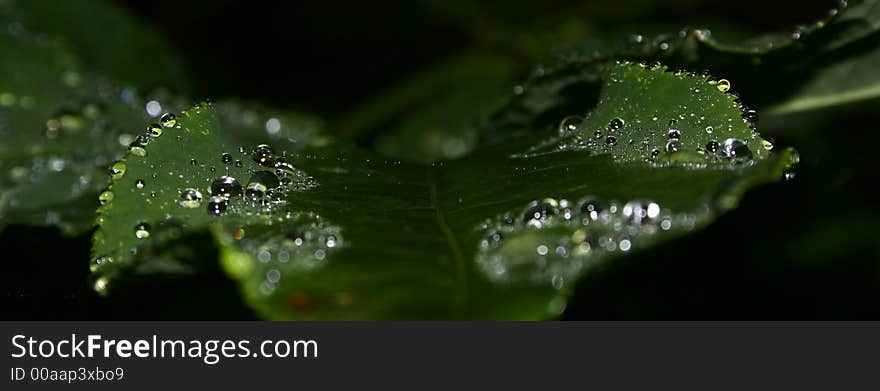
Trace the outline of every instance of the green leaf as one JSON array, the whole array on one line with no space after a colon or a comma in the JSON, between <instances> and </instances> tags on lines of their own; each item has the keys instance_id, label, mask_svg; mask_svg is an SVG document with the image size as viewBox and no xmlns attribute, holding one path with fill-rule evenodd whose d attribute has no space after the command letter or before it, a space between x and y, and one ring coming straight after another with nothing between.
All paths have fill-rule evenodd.
<instances>
[{"instance_id":1,"label":"green leaf","mask_svg":"<svg viewBox=\"0 0 880 391\"><path fill-rule=\"evenodd\" d=\"M674 68L706 69L714 75L736 81L732 90L750 98L751 104L766 111L768 117L777 117L793 112L822 106L841 105L875 96L871 71L876 50L876 26L880 25L880 1L868 0L832 9L827 17L807 26L796 26L782 33L759 36L741 43L730 43L714 36L709 29L683 29L679 33L650 36L634 35L621 40L615 50L583 50L570 53L557 62L545 67L521 85L519 96L494 115L493 127L496 131L487 135L488 140L498 139L515 132L546 128L559 121L565 112L570 112L582 101L596 95L601 85L600 71L610 62L620 59L639 61L660 61ZM846 80L840 77L847 72L855 72L857 77ZM781 121L773 118L774 125Z\"/></svg>"},{"instance_id":2,"label":"green leaf","mask_svg":"<svg viewBox=\"0 0 880 391\"><path fill-rule=\"evenodd\" d=\"M268 199L231 196L226 211L216 218L207 212L208 186L222 174L237 177L243 186L249 177L265 168L223 141L224 127L218 122L215 107L203 105L187 111L146 148L146 157L128 156L125 173L112 182L113 201L100 208L101 226L95 235L93 251L98 288L105 291L112 281L149 261L149 255L177 236L209 227L221 248L222 265L241 285L245 298L264 317L274 319L442 319L449 318L542 319L560 314L576 281L608 260L699 229L736 204L747 188L778 180L797 159L793 150L768 153L731 95L722 92L706 78L623 63L609 69L599 106L571 131L523 137L477 151L463 159L424 166L386 160L337 142L280 157L296 165L288 183L268 188L274 194ZM743 140L737 148L725 150L727 154L700 153L710 141ZM180 206L181 192L190 187L203 193L203 201L196 209ZM679 151L665 152L669 137L668 119L675 119ZM242 167L218 165L224 151L243 161ZM595 140L595 130L602 130L601 144L578 141ZM138 178L146 180L143 189L136 186ZM653 148L664 149L657 157L652 154ZM613 134L617 143L605 142ZM652 136L645 147L641 139Z\"/></svg>"},{"instance_id":3,"label":"green leaf","mask_svg":"<svg viewBox=\"0 0 880 391\"><path fill-rule=\"evenodd\" d=\"M146 124L157 123L161 113L182 107L185 100L162 91L143 96L137 93L134 87L122 85L96 74L82 64L63 42L24 32L10 33L4 30L0 35L0 51L6 54L0 62L0 71L5 77L0 82L0 133L4 141L0 146L0 215L3 225L14 223L57 226L68 234L78 234L91 228L98 195L107 185L107 170L144 131ZM223 109L221 121L232 129L225 137L239 143L252 143L255 137L279 148L294 151L309 145L323 145L333 141L321 131L323 124L315 118L298 113L264 108L253 104L227 101L216 104ZM162 107L145 110L148 101Z\"/></svg>"}]
</instances>

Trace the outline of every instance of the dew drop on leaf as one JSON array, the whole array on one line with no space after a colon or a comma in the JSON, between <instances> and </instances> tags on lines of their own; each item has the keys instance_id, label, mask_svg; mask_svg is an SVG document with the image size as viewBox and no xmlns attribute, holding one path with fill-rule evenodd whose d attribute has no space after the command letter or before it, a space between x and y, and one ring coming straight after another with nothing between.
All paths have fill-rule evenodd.
<instances>
[{"instance_id":1,"label":"dew drop on leaf","mask_svg":"<svg viewBox=\"0 0 880 391\"><path fill-rule=\"evenodd\" d=\"M197 189L188 188L181 191L179 205L186 208L195 208L200 207L203 196Z\"/></svg>"},{"instance_id":2,"label":"dew drop on leaf","mask_svg":"<svg viewBox=\"0 0 880 391\"><path fill-rule=\"evenodd\" d=\"M726 92L730 90L731 86L731 83L726 79L721 79L717 82L716 86L718 90L722 92Z\"/></svg>"},{"instance_id":3,"label":"dew drop on leaf","mask_svg":"<svg viewBox=\"0 0 880 391\"><path fill-rule=\"evenodd\" d=\"M136 188L140 189L144 188L145 184L144 180L140 179L137 179L135 183Z\"/></svg>"},{"instance_id":4,"label":"dew drop on leaf","mask_svg":"<svg viewBox=\"0 0 880 391\"><path fill-rule=\"evenodd\" d=\"M144 239L149 238L151 226L147 223L143 222L139 223L135 226L135 237L139 239Z\"/></svg>"},{"instance_id":5,"label":"dew drop on leaf","mask_svg":"<svg viewBox=\"0 0 880 391\"><path fill-rule=\"evenodd\" d=\"M172 127L176 126L177 122L177 120L175 114L171 113L166 113L161 116L160 121L161 125L164 127Z\"/></svg>"},{"instance_id":6,"label":"dew drop on leaf","mask_svg":"<svg viewBox=\"0 0 880 391\"><path fill-rule=\"evenodd\" d=\"M234 177L228 176L223 176L216 179L211 183L211 195L222 197L227 199L242 195L242 186Z\"/></svg>"},{"instance_id":7,"label":"dew drop on leaf","mask_svg":"<svg viewBox=\"0 0 880 391\"><path fill-rule=\"evenodd\" d=\"M718 150L720 146L720 144L716 141L711 141L707 143L705 147L706 151L712 154L715 154Z\"/></svg>"},{"instance_id":8,"label":"dew drop on leaf","mask_svg":"<svg viewBox=\"0 0 880 391\"><path fill-rule=\"evenodd\" d=\"M261 165L270 167L273 166L274 160L274 151L267 144L263 144L256 146L252 153L252 157L253 161Z\"/></svg>"},{"instance_id":9,"label":"dew drop on leaf","mask_svg":"<svg viewBox=\"0 0 880 391\"><path fill-rule=\"evenodd\" d=\"M745 142L741 140L733 138L729 138L724 140L720 147L719 151L722 156L727 158L742 159L749 159L752 157L752 153Z\"/></svg>"},{"instance_id":10,"label":"dew drop on leaf","mask_svg":"<svg viewBox=\"0 0 880 391\"><path fill-rule=\"evenodd\" d=\"M98 198L99 198L99 202L102 206L103 205L107 204L113 201L114 197L114 193L113 192L108 190L101 193Z\"/></svg>"},{"instance_id":11,"label":"dew drop on leaf","mask_svg":"<svg viewBox=\"0 0 880 391\"><path fill-rule=\"evenodd\" d=\"M160 125L156 124L150 124L147 128L147 134L148 136L156 138L162 135L163 131L162 127Z\"/></svg>"},{"instance_id":12,"label":"dew drop on leaf","mask_svg":"<svg viewBox=\"0 0 880 391\"><path fill-rule=\"evenodd\" d=\"M228 208L228 202L225 198L221 197L211 197L211 198L207 205L207 210L210 215L215 216L219 216L226 212Z\"/></svg>"},{"instance_id":13,"label":"dew drop on leaf","mask_svg":"<svg viewBox=\"0 0 880 391\"><path fill-rule=\"evenodd\" d=\"M110 175L112 179L117 180L123 177L126 171L126 164L120 161L113 164L110 169Z\"/></svg>"}]
</instances>

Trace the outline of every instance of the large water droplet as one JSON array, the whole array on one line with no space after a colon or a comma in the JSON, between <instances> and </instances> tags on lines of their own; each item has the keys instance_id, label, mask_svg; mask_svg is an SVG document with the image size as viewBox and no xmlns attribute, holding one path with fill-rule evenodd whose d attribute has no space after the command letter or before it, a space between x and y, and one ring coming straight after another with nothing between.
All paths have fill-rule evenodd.
<instances>
[{"instance_id":1,"label":"large water droplet","mask_svg":"<svg viewBox=\"0 0 880 391\"><path fill-rule=\"evenodd\" d=\"M228 176L223 176L214 180L211 185L211 194L214 196L219 196L228 199L232 197L240 196L242 193L242 187L238 181L234 177Z\"/></svg>"},{"instance_id":2,"label":"large water droplet","mask_svg":"<svg viewBox=\"0 0 880 391\"><path fill-rule=\"evenodd\" d=\"M752 153L747 144L741 140L733 138L726 139L720 146L719 152L721 156L738 160L747 160L752 158Z\"/></svg>"},{"instance_id":3,"label":"large water droplet","mask_svg":"<svg viewBox=\"0 0 880 391\"><path fill-rule=\"evenodd\" d=\"M151 137L155 138L161 136L163 132L163 130L161 126L157 124L151 124L146 127L148 128L147 129L146 134Z\"/></svg>"},{"instance_id":4,"label":"large water droplet","mask_svg":"<svg viewBox=\"0 0 880 391\"><path fill-rule=\"evenodd\" d=\"M264 166L271 167L274 165L274 152L271 147L265 144L262 144L253 149L252 156L253 161L259 164Z\"/></svg>"},{"instance_id":5,"label":"large water droplet","mask_svg":"<svg viewBox=\"0 0 880 391\"><path fill-rule=\"evenodd\" d=\"M200 206L202 199L202 195L197 189L188 188L181 191L179 205L186 208L196 208Z\"/></svg>"},{"instance_id":6,"label":"large water droplet","mask_svg":"<svg viewBox=\"0 0 880 391\"><path fill-rule=\"evenodd\" d=\"M177 125L177 122L175 114L171 113L166 113L161 116L160 121L161 125L164 127L173 127Z\"/></svg>"}]
</instances>

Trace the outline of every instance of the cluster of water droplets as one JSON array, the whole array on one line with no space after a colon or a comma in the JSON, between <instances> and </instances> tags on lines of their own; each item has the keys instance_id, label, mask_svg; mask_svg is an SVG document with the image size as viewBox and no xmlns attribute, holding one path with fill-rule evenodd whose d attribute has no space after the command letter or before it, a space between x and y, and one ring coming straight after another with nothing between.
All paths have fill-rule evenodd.
<instances>
[{"instance_id":1,"label":"cluster of water droplets","mask_svg":"<svg viewBox=\"0 0 880 391\"><path fill-rule=\"evenodd\" d=\"M273 295L283 281L286 274L306 271L319 268L326 264L334 252L339 251L345 244L339 227L329 224L318 214L301 212L288 214L284 230L267 230L262 227L250 227L244 226L231 229L229 236L237 249L249 255L247 262L252 278L259 278L256 288L261 295Z\"/></svg>"},{"instance_id":2,"label":"cluster of water droplets","mask_svg":"<svg viewBox=\"0 0 880 391\"><path fill-rule=\"evenodd\" d=\"M602 200L591 195L576 201L548 198L531 202L522 210L509 213L486 221L477 228L484 236L480 242L476 259L481 271L493 282L549 286L561 290L597 261L609 255L631 252L639 246L648 243L657 235L676 229L693 229L698 222L700 214L677 213L649 200L635 199L624 202Z\"/></svg>"},{"instance_id":3,"label":"cluster of water droplets","mask_svg":"<svg viewBox=\"0 0 880 391\"><path fill-rule=\"evenodd\" d=\"M557 136L543 142L529 149L526 153L513 155L517 158L523 158L561 151L588 151L592 154L610 154L618 161L642 161L654 164L666 165L672 162L679 162L694 166L704 166L708 164L725 163L739 165L752 163L756 157L765 151L753 151L750 145L758 144L765 150L772 150L772 142L762 139L754 129L759 116L757 111L741 104L737 98L732 103L741 110L741 118L707 118L701 111L701 107L690 107L680 104L675 115L656 113L614 117L599 127L594 127L591 121L579 116L569 116L560 121ZM712 88L727 94L733 85L727 79L713 79L706 77L706 88ZM745 139L734 136L735 132L743 123L751 130ZM662 68L659 64L638 64L643 67ZM700 87L693 87L691 93L697 95L701 94ZM677 76L698 77L684 72L677 72ZM702 104L714 104L701 100ZM621 80L610 80L615 84Z\"/></svg>"}]
</instances>

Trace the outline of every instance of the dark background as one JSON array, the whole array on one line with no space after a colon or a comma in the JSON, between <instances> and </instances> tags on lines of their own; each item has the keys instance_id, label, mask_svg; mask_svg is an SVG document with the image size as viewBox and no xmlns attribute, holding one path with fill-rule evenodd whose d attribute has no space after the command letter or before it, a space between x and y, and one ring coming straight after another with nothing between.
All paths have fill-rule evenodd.
<instances>
[{"instance_id":1,"label":"dark background","mask_svg":"<svg viewBox=\"0 0 880 391\"><path fill-rule=\"evenodd\" d=\"M516 50L516 40L503 33L512 29L536 35L559 18L581 18L597 31L643 31L645 26L672 32L683 26L728 26L739 32L758 34L812 21L826 14L833 1L593 1L512 1L474 6L455 1L291 2L213 0L135 0L120 3L148 23L160 28L185 61L193 95L212 98L245 97L280 107L295 107L329 118L344 114L366 99L423 68L466 50L491 51L522 59L524 72L535 60ZM740 207L701 232L616 261L582 281L563 318L572 319L880 319L880 250L876 236L876 163L868 146L880 145L877 118L868 113L844 113L825 117L830 128L820 131L766 130L780 146L794 145L803 157L794 180L754 189L747 194ZM1 278L8 300L3 317L18 319L247 319L254 316L237 295L237 287L211 262L204 274L134 281L108 298L97 297L88 286L89 235L66 240L55 230L12 226L0 234L0 246L7 255ZM202 249L205 259L215 259L211 246Z\"/></svg>"}]
</instances>

